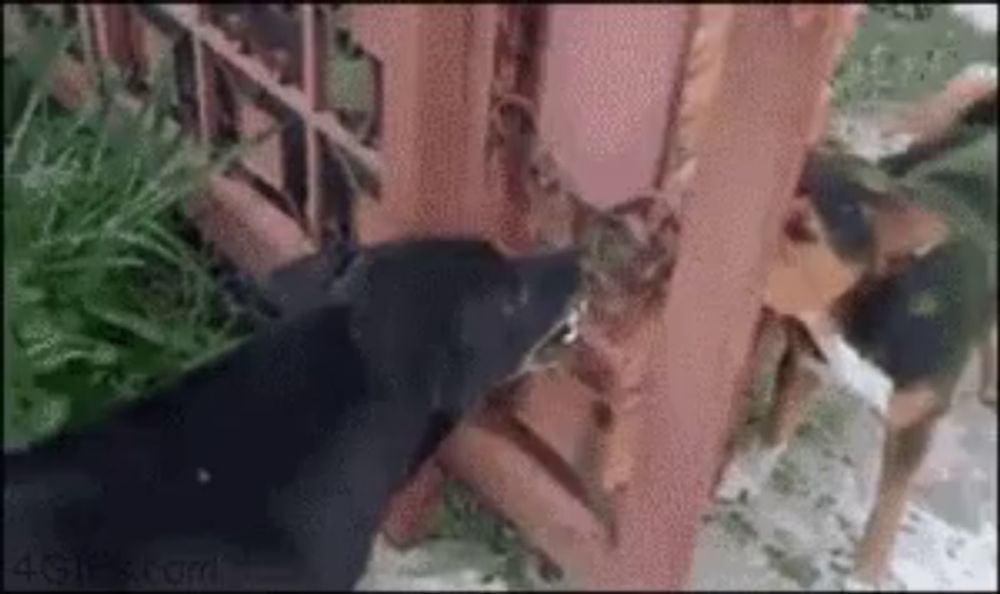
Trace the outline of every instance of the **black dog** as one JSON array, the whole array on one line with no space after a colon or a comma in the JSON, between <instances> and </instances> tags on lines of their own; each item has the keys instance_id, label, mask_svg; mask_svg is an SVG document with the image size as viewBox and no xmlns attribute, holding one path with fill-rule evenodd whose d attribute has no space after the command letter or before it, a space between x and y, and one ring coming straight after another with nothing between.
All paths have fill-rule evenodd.
<instances>
[{"instance_id":1,"label":"black dog","mask_svg":"<svg viewBox=\"0 0 1000 594\"><path fill-rule=\"evenodd\" d=\"M326 301L320 299L231 352L115 414L98 426L58 437L30 451L5 455L7 471L4 496L5 588L184 588L350 589L363 572L386 503L408 475L489 389L520 371L533 351L564 325L580 283L576 254L566 253L507 260L486 243L469 240L426 240L387 244L363 251L351 265L347 284Z\"/></svg>"}]
</instances>

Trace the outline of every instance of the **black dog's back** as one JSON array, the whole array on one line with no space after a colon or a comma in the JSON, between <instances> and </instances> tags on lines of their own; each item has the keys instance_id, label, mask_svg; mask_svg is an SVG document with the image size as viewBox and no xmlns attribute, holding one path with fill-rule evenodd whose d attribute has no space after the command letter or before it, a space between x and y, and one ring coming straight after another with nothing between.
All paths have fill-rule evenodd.
<instances>
[{"instance_id":1,"label":"black dog's back","mask_svg":"<svg viewBox=\"0 0 1000 594\"><path fill-rule=\"evenodd\" d=\"M309 543L310 536L333 528L316 523L343 524L338 533L367 533L376 519L338 501L350 497L378 501L392 489L381 472L350 472L346 464L386 468L405 455L423 432L417 413L412 424L394 423L394 416L373 414L365 385L363 360L351 340L343 307L313 311L161 390L91 430L60 437L34 451L7 456L5 495L5 582L31 587L86 586L254 586L308 584L323 567L298 567L284 575L268 576L265 568L321 543ZM208 568L202 577L214 583L170 584L166 564L184 559ZM348 539L321 547L330 552L330 568L341 558L364 558L367 542ZM397 453L358 447L356 431L362 427L371 432L390 432ZM194 557L200 547L205 555L228 549L228 558ZM297 508L301 502L327 505L327 510ZM212 542L197 542L205 534L211 534ZM153 542L159 550L142 550ZM151 564L147 573L135 570ZM334 509L341 517L328 517Z\"/></svg>"}]
</instances>

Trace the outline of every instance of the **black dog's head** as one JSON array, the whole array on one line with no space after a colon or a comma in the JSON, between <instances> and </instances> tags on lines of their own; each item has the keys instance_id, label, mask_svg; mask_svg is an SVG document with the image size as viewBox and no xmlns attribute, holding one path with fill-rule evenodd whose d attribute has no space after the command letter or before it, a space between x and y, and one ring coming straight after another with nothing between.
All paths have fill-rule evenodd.
<instances>
[{"instance_id":1,"label":"black dog's head","mask_svg":"<svg viewBox=\"0 0 1000 594\"><path fill-rule=\"evenodd\" d=\"M505 257L487 242L473 239L418 239L363 247L345 270L332 271L339 259L318 255L295 263L274 276L270 294L289 313L338 301L352 309L353 328L371 366L373 381L381 382L380 393L404 390L411 399L427 393L436 409L455 421L491 388L525 370L540 346L552 343L570 325L581 284L577 252L567 251L516 258Z\"/></svg>"},{"instance_id":2,"label":"black dog's head","mask_svg":"<svg viewBox=\"0 0 1000 594\"><path fill-rule=\"evenodd\" d=\"M540 346L554 339L570 319L581 282L576 252L564 252L508 259L486 242L475 240L439 239L398 242L374 247L362 253L344 285L354 312L358 337L372 361L378 361L386 381L395 382L408 378L429 388L436 409L457 418L491 388L522 371ZM397 386L405 391L418 386Z\"/></svg>"}]
</instances>

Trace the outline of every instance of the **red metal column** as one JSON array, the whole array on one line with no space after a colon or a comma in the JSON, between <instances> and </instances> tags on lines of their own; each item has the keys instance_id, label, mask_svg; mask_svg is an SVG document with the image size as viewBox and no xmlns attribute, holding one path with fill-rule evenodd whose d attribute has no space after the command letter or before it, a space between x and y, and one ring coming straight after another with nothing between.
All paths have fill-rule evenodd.
<instances>
[{"instance_id":1,"label":"red metal column","mask_svg":"<svg viewBox=\"0 0 1000 594\"><path fill-rule=\"evenodd\" d=\"M593 515L534 458L497 434L471 424L459 428L441 453L447 467L508 516L535 543L591 586L676 589L686 580L697 529L720 458L760 302L760 286L777 232L778 217L790 195L807 145L814 140L822 122L834 56L845 33L845 7L718 6L689 9L678 7L553 7L548 30L540 128L585 199L606 206L650 189L680 207L682 229L679 260L664 309L649 312L638 332L611 345L615 394L604 394L616 408L620 457L616 467L623 485L614 496L618 527L616 543L609 543ZM568 406L585 398L579 386L557 379L537 382L529 398L540 401L557 397ZM684 45L677 40L690 40L675 137L670 132L672 86ZM550 444L568 441L552 421L561 411L550 408L530 422ZM685 34L686 10L697 10L690 36Z\"/></svg>"},{"instance_id":2,"label":"red metal column","mask_svg":"<svg viewBox=\"0 0 1000 594\"><path fill-rule=\"evenodd\" d=\"M378 205L366 200L359 214L359 236L364 243L401 235L424 234L471 234L495 236L492 224L497 218L490 213L497 207L485 190L482 149L485 136L491 49L493 5L370 5L353 7L352 30L361 44L386 66L383 79L384 127L381 157L387 166L382 177L382 195Z\"/></svg>"},{"instance_id":3,"label":"red metal column","mask_svg":"<svg viewBox=\"0 0 1000 594\"><path fill-rule=\"evenodd\" d=\"M703 109L706 120L694 153L698 166L690 186L691 195L683 202L680 256L673 278L670 297L647 344L648 362L635 417L639 430L633 480L619 497L620 542L593 576L593 584L618 588L675 588L685 585L701 516L720 455L737 389L736 380L750 346L751 332L759 312L761 281L777 234L778 216L792 192L805 150L826 103L826 83L843 24L843 7L815 7L815 17L797 24L786 6L745 6L716 9L730 11L717 86Z\"/></svg>"}]
</instances>

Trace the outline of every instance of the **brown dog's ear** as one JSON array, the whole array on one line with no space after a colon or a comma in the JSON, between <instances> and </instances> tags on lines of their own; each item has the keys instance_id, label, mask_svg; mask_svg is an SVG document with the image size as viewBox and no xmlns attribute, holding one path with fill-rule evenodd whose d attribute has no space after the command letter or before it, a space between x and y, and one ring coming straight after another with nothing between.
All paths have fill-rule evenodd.
<instances>
[{"instance_id":1,"label":"brown dog's ear","mask_svg":"<svg viewBox=\"0 0 1000 594\"><path fill-rule=\"evenodd\" d=\"M809 201L796 199L791 210L786 216L784 228L779 238L777 255L773 260L764 285L764 303L778 314L795 316L826 309L838 297L851 288L863 272L864 265L838 255Z\"/></svg>"},{"instance_id":2,"label":"brown dog's ear","mask_svg":"<svg viewBox=\"0 0 1000 594\"><path fill-rule=\"evenodd\" d=\"M783 226L783 233L785 238L797 243L814 243L820 240L820 234L817 220L814 213L809 209L807 201L797 198L792 210L787 217Z\"/></svg>"}]
</instances>

